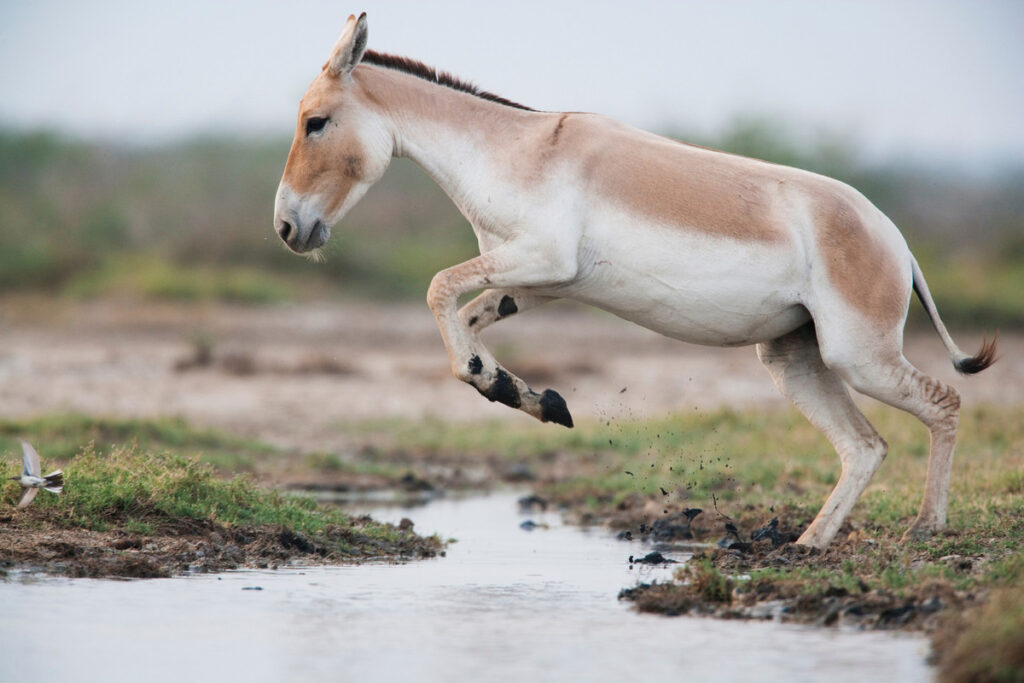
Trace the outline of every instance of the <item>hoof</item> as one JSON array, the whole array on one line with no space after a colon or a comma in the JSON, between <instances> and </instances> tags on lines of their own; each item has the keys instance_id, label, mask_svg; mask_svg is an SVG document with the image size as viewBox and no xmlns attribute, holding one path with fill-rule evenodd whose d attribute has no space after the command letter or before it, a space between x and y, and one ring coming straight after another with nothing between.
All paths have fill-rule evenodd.
<instances>
[{"instance_id":1,"label":"hoof","mask_svg":"<svg viewBox=\"0 0 1024 683\"><path fill-rule=\"evenodd\" d=\"M569 428L573 428L573 421L566 404L563 398L556 392L550 389L546 389L542 394L539 402L541 409L541 422L553 422Z\"/></svg>"},{"instance_id":2,"label":"hoof","mask_svg":"<svg viewBox=\"0 0 1024 683\"><path fill-rule=\"evenodd\" d=\"M915 523L905 532L901 539L902 543L922 541L929 539L940 530L928 525L920 525Z\"/></svg>"},{"instance_id":3,"label":"hoof","mask_svg":"<svg viewBox=\"0 0 1024 683\"><path fill-rule=\"evenodd\" d=\"M832 541L824 542L818 540L814 540L799 538L792 544L795 546L806 549L805 552L811 553L822 552L828 549Z\"/></svg>"}]
</instances>

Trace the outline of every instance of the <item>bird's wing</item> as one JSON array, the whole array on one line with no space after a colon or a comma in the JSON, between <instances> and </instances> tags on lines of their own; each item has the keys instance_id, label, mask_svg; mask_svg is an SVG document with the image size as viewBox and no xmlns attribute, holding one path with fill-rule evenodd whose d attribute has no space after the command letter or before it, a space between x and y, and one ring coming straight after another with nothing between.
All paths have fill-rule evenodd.
<instances>
[{"instance_id":1,"label":"bird's wing","mask_svg":"<svg viewBox=\"0 0 1024 683\"><path fill-rule=\"evenodd\" d=\"M23 452L24 473L29 476L33 476L37 477L41 476L41 468L39 455L31 445L24 440L20 440Z\"/></svg>"},{"instance_id":2,"label":"bird's wing","mask_svg":"<svg viewBox=\"0 0 1024 683\"><path fill-rule=\"evenodd\" d=\"M26 488L20 501L17 507L19 509L27 507L34 499L39 490L38 488L30 487L31 488Z\"/></svg>"},{"instance_id":3,"label":"bird's wing","mask_svg":"<svg viewBox=\"0 0 1024 683\"><path fill-rule=\"evenodd\" d=\"M21 442L23 453L24 473L29 476L39 477L41 472L40 460L38 454L32 446L24 440L20 440Z\"/></svg>"}]
</instances>

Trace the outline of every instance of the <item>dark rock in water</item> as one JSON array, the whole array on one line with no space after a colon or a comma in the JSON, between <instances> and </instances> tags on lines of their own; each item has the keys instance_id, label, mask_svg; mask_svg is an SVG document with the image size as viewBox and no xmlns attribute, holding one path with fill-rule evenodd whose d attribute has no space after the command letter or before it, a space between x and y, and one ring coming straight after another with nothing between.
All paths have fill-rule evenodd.
<instances>
[{"instance_id":1,"label":"dark rock in water","mask_svg":"<svg viewBox=\"0 0 1024 683\"><path fill-rule=\"evenodd\" d=\"M546 511L549 505L549 501L535 494L530 494L532 495L522 497L518 501L519 508L523 511L528 511L536 508L542 511Z\"/></svg>"},{"instance_id":2,"label":"dark rock in water","mask_svg":"<svg viewBox=\"0 0 1024 683\"><path fill-rule=\"evenodd\" d=\"M633 536L631 530L625 530L618 533L616 537L618 540L633 541Z\"/></svg>"},{"instance_id":3,"label":"dark rock in water","mask_svg":"<svg viewBox=\"0 0 1024 683\"><path fill-rule=\"evenodd\" d=\"M539 528L544 529L549 528L547 524L539 523L532 520L525 520L519 525L522 530L528 531L532 531Z\"/></svg>"},{"instance_id":4,"label":"dark rock in water","mask_svg":"<svg viewBox=\"0 0 1024 683\"><path fill-rule=\"evenodd\" d=\"M403 489L407 491L433 491L434 487L431 483L414 475L412 472L407 472L399 481Z\"/></svg>"},{"instance_id":5,"label":"dark rock in water","mask_svg":"<svg viewBox=\"0 0 1024 683\"><path fill-rule=\"evenodd\" d=\"M659 552L654 551L641 558L635 558L631 555L628 563L633 564L637 563L642 564L663 564L676 563L676 561L665 557Z\"/></svg>"},{"instance_id":6,"label":"dark rock in water","mask_svg":"<svg viewBox=\"0 0 1024 683\"><path fill-rule=\"evenodd\" d=\"M241 588L244 591L261 591L264 589L260 586L246 586Z\"/></svg>"}]
</instances>

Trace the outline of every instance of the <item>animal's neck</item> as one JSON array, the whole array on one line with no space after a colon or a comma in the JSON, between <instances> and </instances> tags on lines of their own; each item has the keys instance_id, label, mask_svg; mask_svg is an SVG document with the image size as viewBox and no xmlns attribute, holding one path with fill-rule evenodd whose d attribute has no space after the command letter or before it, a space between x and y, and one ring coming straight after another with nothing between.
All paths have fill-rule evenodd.
<instances>
[{"instance_id":1,"label":"animal's neck","mask_svg":"<svg viewBox=\"0 0 1024 683\"><path fill-rule=\"evenodd\" d=\"M490 199L488 190L508 183L499 175L507 173L509 160L523 134L542 114L503 105L404 73L380 67L363 65L354 71L354 76L378 111L389 123L394 139L395 156L408 157L423 167L471 220L481 212Z\"/></svg>"}]
</instances>

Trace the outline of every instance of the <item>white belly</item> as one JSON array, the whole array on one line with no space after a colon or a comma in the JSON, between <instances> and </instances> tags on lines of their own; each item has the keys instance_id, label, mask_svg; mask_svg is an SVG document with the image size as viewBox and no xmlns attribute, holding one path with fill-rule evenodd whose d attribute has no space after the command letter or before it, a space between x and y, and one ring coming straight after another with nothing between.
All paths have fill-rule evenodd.
<instances>
[{"instance_id":1,"label":"white belly","mask_svg":"<svg viewBox=\"0 0 1024 683\"><path fill-rule=\"evenodd\" d=\"M724 346L746 345L776 338L811 320L799 297L807 275L796 243L762 243L742 244L734 240L657 226L609 221L604 224L588 225L580 246L579 275L573 282L549 291L554 295L583 301L672 338L705 345Z\"/></svg>"}]
</instances>

